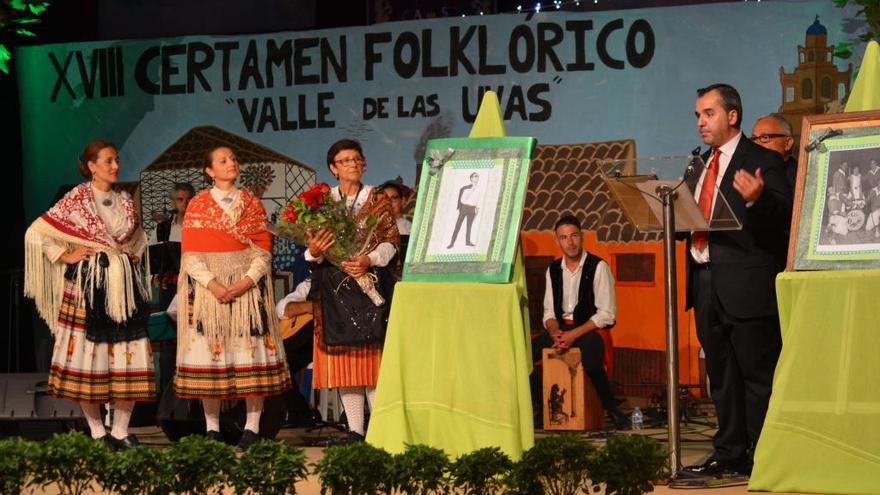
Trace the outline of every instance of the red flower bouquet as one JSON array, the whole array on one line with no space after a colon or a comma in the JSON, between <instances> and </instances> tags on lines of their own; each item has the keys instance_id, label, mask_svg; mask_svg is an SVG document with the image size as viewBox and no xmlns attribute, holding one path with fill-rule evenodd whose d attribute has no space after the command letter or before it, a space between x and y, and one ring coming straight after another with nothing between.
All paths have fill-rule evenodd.
<instances>
[{"instance_id":1,"label":"red flower bouquet","mask_svg":"<svg viewBox=\"0 0 880 495\"><path fill-rule=\"evenodd\" d=\"M307 245L308 232L316 233L324 228L333 234L335 243L323 254L327 260L337 266L343 261L365 254L375 247L375 227L377 219L371 216L359 220L352 216L344 202L335 200L330 193L330 186L325 183L319 183L292 199L280 213L278 223L271 229L275 235L293 239L300 244ZM376 291L374 277L368 273L356 279L367 296L378 306L384 303L384 298Z\"/></svg>"}]
</instances>

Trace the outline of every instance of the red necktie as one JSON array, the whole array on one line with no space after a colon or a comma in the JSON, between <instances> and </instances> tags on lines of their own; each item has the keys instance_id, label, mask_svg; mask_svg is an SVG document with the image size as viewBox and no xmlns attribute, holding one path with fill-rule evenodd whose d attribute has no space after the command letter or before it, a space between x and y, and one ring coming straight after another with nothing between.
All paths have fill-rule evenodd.
<instances>
[{"instance_id":1,"label":"red necktie","mask_svg":"<svg viewBox=\"0 0 880 495\"><path fill-rule=\"evenodd\" d=\"M720 149L716 148L706 171L703 181L698 203L698 205L704 217L708 220L711 218L711 212L716 185L719 167ZM693 242L695 247L700 250L704 249L708 240L708 232L695 232L693 236Z\"/></svg>"}]
</instances>

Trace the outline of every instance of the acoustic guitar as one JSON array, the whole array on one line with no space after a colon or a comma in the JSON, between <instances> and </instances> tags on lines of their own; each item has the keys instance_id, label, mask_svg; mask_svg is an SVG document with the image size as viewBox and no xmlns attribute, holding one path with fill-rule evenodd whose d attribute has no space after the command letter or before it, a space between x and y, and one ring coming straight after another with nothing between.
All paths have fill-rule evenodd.
<instances>
[{"instance_id":1,"label":"acoustic guitar","mask_svg":"<svg viewBox=\"0 0 880 495\"><path fill-rule=\"evenodd\" d=\"M314 320L313 313L305 313L296 316L293 318L280 320L280 333L283 341L295 335L299 332L310 322Z\"/></svg>"}]
</instances>

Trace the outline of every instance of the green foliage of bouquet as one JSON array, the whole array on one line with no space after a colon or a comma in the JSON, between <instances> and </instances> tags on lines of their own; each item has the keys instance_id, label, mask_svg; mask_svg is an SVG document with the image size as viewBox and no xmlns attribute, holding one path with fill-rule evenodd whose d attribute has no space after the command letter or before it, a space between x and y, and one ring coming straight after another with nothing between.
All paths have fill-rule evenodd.
<instances>
[{"instance_id":1,"label":"green foliage of bouquet","mask_svg":"<svg viewBox=\"0 0 880 495\"><path fill-rule=\"evenodd\" d=\"M343 201L334 200L330 192L330 186L325 183L318 183L289 202L287 206L280 212L278 223L272 227L273 233L282 237L291 238L303 245L308 244L309 233L316 234L322 230L328 230L333 236L334 244L323 254L327 260L337 266L343 261L365 254L376 244L375 239L378 220L375 216L355 217ZM384 299L378 292L375 286L375 278L367 274L354 279L376 306L384 304Z\"/></svg>"}]
</instances>

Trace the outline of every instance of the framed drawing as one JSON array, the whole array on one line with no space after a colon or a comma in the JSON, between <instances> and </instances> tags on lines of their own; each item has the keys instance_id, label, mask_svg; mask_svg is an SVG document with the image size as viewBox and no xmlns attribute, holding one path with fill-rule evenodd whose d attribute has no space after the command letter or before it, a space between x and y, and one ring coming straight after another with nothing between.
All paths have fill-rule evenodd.
<instances>
[{"instance_id":1,"label":"framed drawing","mask_svg":"<svg viewBox=\"0 0 880 495\"><path fill-rule=\"evenodd\" d=\"M402 276L404 281L441 281L503 283L509 282L516 253L530 163L536 144L535 138L500 137L496 138L465 138L432 140L427 143L426 154L422 167L413 223Z\"/></svg>"},{"instance_id":2,"label":"framed drawing","mask_svg":"<svg viewBox=\"0 0 880 495\"><path fill-rule=\"evenodd\" d=\"M880 267L880 111L869 111L822 115L804 116L802 128L798 175L794 193L794 202L787 270L822 270L876 268Z\"/></svg>"}]
</instances>

